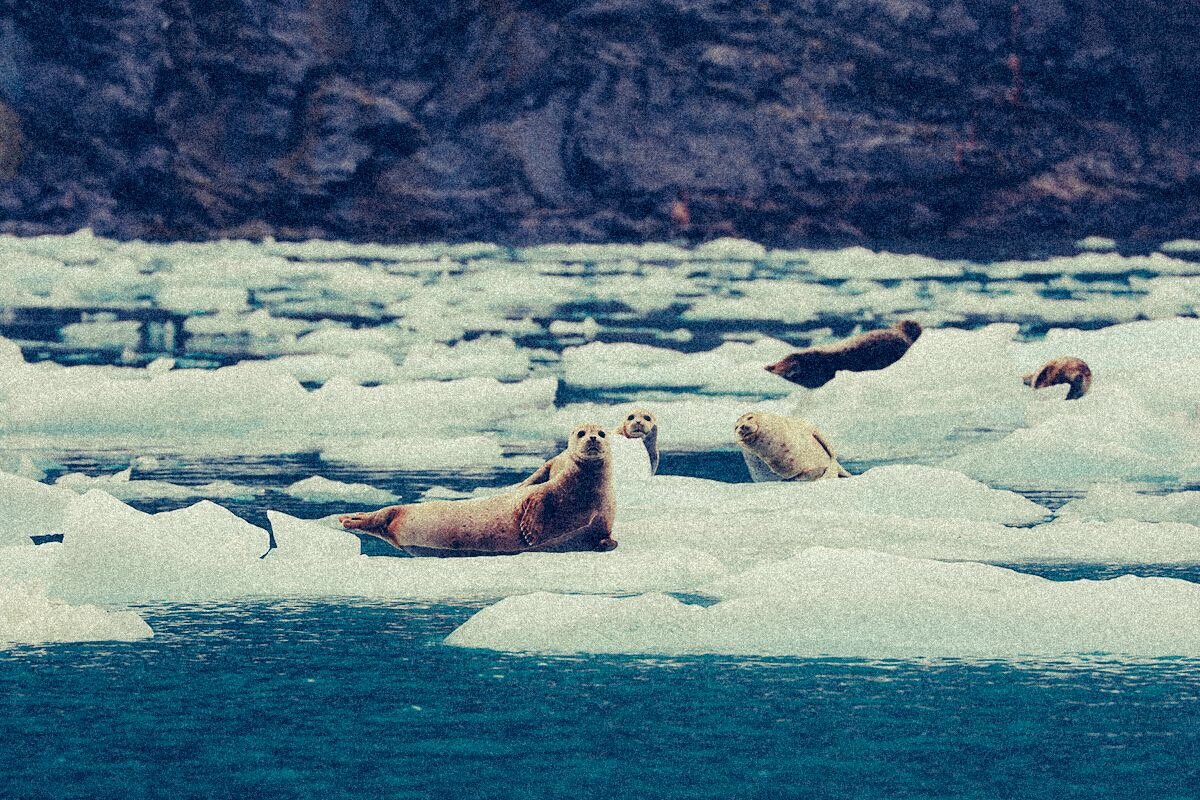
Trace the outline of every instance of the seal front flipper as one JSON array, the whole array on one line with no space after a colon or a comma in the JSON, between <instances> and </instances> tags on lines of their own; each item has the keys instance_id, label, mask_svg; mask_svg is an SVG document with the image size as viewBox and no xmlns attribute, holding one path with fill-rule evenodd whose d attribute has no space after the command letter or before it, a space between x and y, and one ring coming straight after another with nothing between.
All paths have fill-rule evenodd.
<instances>
[{"instance_id":1,"label":"seal front flipper","mask_svg":"<svg viewBox=\"0 0 1200 800\"><path fill-rule=\"evenodd\" d=\"M517 485L522 487L535 485L543 483L550 480L553 460L548 460L532 474Z\"/></svg>"},{"instance_id":2,"label":"seal front flipper","mask_svg":"<svg viewBox=\"0 0 1200 800\"><path fill-rule=\"evenodd\" d=\"M838 461L835 453L831 445L824 437L820 431L814 429L812 435L817 444L827 453L830 459L830 464L825 476L828 477L831 470L839 478L847 478L853 476Z\"/></svg>"},{"instance_id":3,"label":"seal front flipper","mask_svg":"<svg viewBox=\"0 0 1200 800\"><path fill-rule=\"evenodd\" d=\"M515 518L517 529L517 535L526 547L534 547L544 540L548 513L547 502L547 495L542 492L536 492L523 499L516 510Z\"/></svg>"}]
</instances>

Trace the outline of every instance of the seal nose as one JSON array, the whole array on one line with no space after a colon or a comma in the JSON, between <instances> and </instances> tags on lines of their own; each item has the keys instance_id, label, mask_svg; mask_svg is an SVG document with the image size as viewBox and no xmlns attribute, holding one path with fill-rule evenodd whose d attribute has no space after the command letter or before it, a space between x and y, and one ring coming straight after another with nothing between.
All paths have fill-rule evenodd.
<instances>
[{"instance_id":1,"label":"seal nose","mask_svg":"<svg viewBox=\"0 0 1200 800\"><path fill-rule=\"evenodd\" d=\"M765 365L764 369L769 372L773 374L780 374L781 369L779 363Z\"/></svg>"},{"instance_id":2,"label":"seal nose","mask_svg":"<svg viewBox=\"0 0 1200 800\"><path fill-rule=\"evenodd\" d=\"M745 425L737 425L735 429L738 436L745 435L749 431L748 427Z\"/></svg>"}]
</instances>

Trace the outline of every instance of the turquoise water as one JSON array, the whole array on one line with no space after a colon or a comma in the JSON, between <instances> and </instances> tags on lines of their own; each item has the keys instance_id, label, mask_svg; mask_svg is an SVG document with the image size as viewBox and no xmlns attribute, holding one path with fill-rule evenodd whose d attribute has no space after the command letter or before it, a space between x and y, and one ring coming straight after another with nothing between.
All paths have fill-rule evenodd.
<instances>
[{"instance_id":1,"label":"turquoise water","mask_svg":"<svg viewBox=\"0 0 1200 800\"><path fill-rule=\"evenodd\" d=\"M1193 797L1200 789L1200 663L1185 661L1038 665L609 657L552 658L477 652L440 646L441 639L473 612L475 607L344 601L273 601L144 607L156 636L143 642L23 648L0 655L0 761L4 797L328 797L597 797L714 798L746 797Z\"/></svg>"},{"instance_id":2,"label":"turquoise water","mask_svg":"<svg viewBox=\"0 0 1200 800\"><path fill-rule=\"evenodd\" d=\"M339 598L304 601L261 598L210 604L166 603L135 607L154 630L153 638L130 643L57 644L0 650L0 798L339 798L343 797L650 798L836 797L865 798L1200 797L1200 662L1192 660L1116 661L1085 657L1064 663L860 661L715 657L549 656L476 651L443 646L443 639L487 603L431 604ZM534 331L510 333L519 348L533 352L530 376L562 375L556 354L589 341L642 343L694 353L767 334L801 346L916 314L932 328L1018 322L1023 340L1060 327L1093 328L1146 315L1195 314L1195 266L1174 276L1097 260L1094 269L1009 268L994 279L970 265L949 278L856 278L857 266L807 273L764 261L742 270L702 261L669 268L609 261L569 270L536 261L502 273L495 287L522 275L573 276L575 301L562 302L549 279L542 297L485 292L450 291L483 268L459 258L449 270L434 251L427 262L391 261L371 273L372 316L352 317L344 309L364 309L352 279L302 277L322 264L320 252L294 275L248 279L245 309L270 310L274 319L313 322L333 316L358 329L406 318L386 303L411 300L414 308L444 293L466 303L445 313L458 332L417 331L424 340L466 341L528 319ZM492 466L446 473L375 469L320 459L318 452L235 456L172 430L150 431L151 446L114 436L103 446L45 437L1 442L4 454L28 452L46 465L48 483L66 472L113 473L150 451L159 461L137 465L136 478L194 485L221 479L265 490L256 499L218 501L255 524L266 527L268 508L309 519L346 511L348 503L309 503L284 494L284 486L313 475L383 487L410 503L434 485L460 490L511 484L529 471ZM141 271L116 298L92 299L84 282L65 311L34 297L0 318L0 334L19 341L27 360L80 364L147 364L160 355L176 358L179 366L213 366L288 352L274 332L187 332L182 311L173 311L170 345L143 329L138 349L100 337L71 344L60 336L65 324L138 320L145 297L194 280L155 266L149 289ZM800 320L685 313L704 298L770 300L751 289L778 280L780 296L803 299L813 290L836 307ZM663 453L662 473L731 481L748 480L739 452L687 446ZM1200 583L1200 565L1011 564L1055 580L1102 579L1125 574L1168 576ZM710 389L682 392L573 385L562 379L554 404L704 399ZM1053 511L1087 490L1082 486L1024 493ZM554 442L540 434L503 444L543 458L554 452ZM892 462L938 463L944 452L893 453ZM599 322L593 334L552 331L553 322ZM130 502L148 512L193 504L193 499ZM591 296L627 295L641 285L642 308ZM985 315L977 300L1017 299ZM378 282L412 272L421 287ZM887 461L845 461L854 474ZM363 549L371 555L398 555L370 540ZM974 429L950 434L969 439L996 432ZM756 400L735 382L727 396ZM1183 479L1159 490L1197 488Z\"/></svg>"}]
</instances>

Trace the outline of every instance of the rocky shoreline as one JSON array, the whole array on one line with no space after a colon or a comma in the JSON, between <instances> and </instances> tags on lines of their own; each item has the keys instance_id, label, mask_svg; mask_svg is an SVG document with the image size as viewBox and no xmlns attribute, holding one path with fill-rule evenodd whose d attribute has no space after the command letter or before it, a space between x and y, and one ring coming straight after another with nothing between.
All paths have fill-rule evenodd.
<instances>
[{"instance_id":1,"label":"rocky shoreline","mask_svg":"<svg viewBox=\"0 0 1200 800\"><path fill-rule=\"evenodd\" d=\"M1200 94L1200 7L1160 1L892 0L730 3L713 0L602 0L598 2L395 3L157 0L73 3L61 9L0 0L0 231L28 235L91 228L103 236L156 239L253 238L503 242L695 240L734 235L774 245L873 245L905 250L1056 251L1087 235L1110 236L1131 244L1200 236L1200 109L1189 99Z\"/></svg>"}]
</instances>

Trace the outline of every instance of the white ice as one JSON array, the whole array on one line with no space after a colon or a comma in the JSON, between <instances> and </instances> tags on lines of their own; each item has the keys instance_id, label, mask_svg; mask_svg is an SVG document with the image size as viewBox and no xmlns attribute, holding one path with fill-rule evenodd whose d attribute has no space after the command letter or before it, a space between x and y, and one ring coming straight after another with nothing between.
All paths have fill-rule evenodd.
<instances>
[{"instance_id":1,"label":"white ice","mask_svg":"<svg viewBox=\"0 0 1200 800\"><path fill-rule=\"evenodd\" d=\"M909 559L870 551L811 548L789 558L729 576L707 586L704 593L721 600L707 608L660 594L618 598L538 593L508 598L481 611L446 638L449 645L512 651L630 653L673 655L710 653L767 656L825 656L879 658L937 658L1060 657L1104 652L1129 656L1200 656L1200 630L1193 623L1200 610L1200 585L1182 580L1125 576L1114 580L1057 582L986 565Z\"/></svg>"},{"instance_id":2,"label":"white ice","mask_svg":"<svg viewBox=\"0 0 1200 800\"><path fill-rule=\"evenodd\" d=\"M130 611L108 611L92 605L70 605L58 599L48 596L42 588L29 584L10 584L0 578L0 650L19 644L39 644L55 642L74 642L114 640L131 641L151 637L153 632L137 613Z\"/></svg>"},{"instance_id":3,"label":"white ice","mask_svg":"<svg viewBox=\"0 0 1200 800\"><path fill-rule=\"evenodd\" d=\"M399 498L392 493L364 483L349 483L331 480L321 476L312 476L289 485L284 491L288 495L311 502L351 502L372 503L382 505L394 502Z\"/></svg>"}]
</instances>

